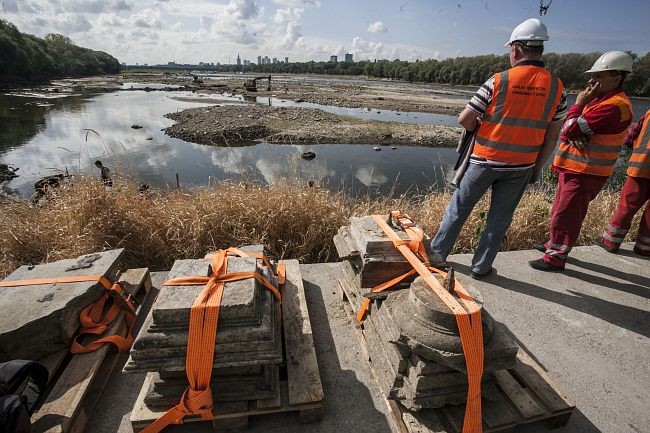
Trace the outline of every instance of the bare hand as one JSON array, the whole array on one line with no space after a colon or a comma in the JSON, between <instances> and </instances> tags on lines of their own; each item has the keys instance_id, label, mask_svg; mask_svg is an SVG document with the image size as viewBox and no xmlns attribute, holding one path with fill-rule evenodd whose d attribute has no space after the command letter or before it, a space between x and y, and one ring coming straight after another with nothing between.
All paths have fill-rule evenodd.
<instances>
[{"instance_id":1,"label":"bare hand","mask_svg":"<svg viewBox=\"0 0 650 433\"><path fill-rule=\"evenodd\" d=\"M581 135L580 137L569 139L569 144L575 147L579 150L583 150L585 146L587 143L588 139L585 135Z\"/></svg>"},{"instance_id":2,"label":"bare hand","mask_svg":"<svg viewBox=\"0 0 650 433\"><path fill-rule=\"evenodd\" d=\"M590 83L587 88L579 93L576 98L576 104L585 105L592 101L596 96L601 86L599 82L595 82L592 86Z\"/></svg>"}]
</instances>

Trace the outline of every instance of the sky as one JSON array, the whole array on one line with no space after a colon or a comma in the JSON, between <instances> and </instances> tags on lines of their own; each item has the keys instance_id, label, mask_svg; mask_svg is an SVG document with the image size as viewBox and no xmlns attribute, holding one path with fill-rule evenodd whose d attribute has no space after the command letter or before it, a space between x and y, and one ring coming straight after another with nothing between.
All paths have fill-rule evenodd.
<instances>
[{"instance_id":1,"label":"sky","mask_svg":"<svg viewBox=\"0 0 650 433\"><path fill-rule=\"evenodd\" d=\"M39 36L54 33L66 35L78 45L109 53L127 64L206 63L235 63L237 55L256 63L259 55L294 61L326 61L332 55L342 56L347 52L354 54L354 60L395 59L412 61L489 54L506 54L504 44L515 26L527 18L538 17L548 26L551 40L546 44L546 52L603 52L611 50L628 50L643 55L650 50L650 0L553 0L545 16L539 17L539 0L221 0L1 0L0 17L14 23L20 31Z\"/></svg>"}]
</instances>

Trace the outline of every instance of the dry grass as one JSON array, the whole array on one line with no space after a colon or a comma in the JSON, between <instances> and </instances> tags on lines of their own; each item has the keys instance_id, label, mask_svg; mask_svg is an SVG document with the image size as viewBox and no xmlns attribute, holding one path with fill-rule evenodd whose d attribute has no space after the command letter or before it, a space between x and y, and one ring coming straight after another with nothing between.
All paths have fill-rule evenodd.
<instances>
[{"instance_id":1,"label":"dry grass","mask_svg":"<svg viewBox=\"0 0 650 433\"><path fill-rule=\"evenodd\" d=\"M182 191L155 191L145 197L137 195L138 181L121 178L115 179L115 187L107 189L94 177L82 177L61 187L54 198L37 207L24 202L0 202L0 277L5 276L20 265L41 263L119 247L126 249L125 266L147 266L155 270L168 269L175 259L200 257L209 251L224 247L263 242L274 258L296 258L304 262L323 262L337 259L332 238L339 227L347 224L350 216L374 213L385 213L390 209L400 209L411 215L429 235L435 233L450 196L450 192L434 192L406 198L380 200L368 198L353 199L341 193L332 193L320 188L310 188L297 182L262 186L252 183L220 183L216 186L203 188L191 193ZM528 249L532 240L545 240L548 234L548 216L552 192L533 187L526 193L516 213L503 248L509 250ZM591 206L579 242L590 243L600 232L614 211L618 198L616 193L603 191ZM487 211L489 201L486 196L479 204L465 226L456 244L454 252L471 252L477 243L484 220L480 215Z\"/></svg>"}]
</instances>

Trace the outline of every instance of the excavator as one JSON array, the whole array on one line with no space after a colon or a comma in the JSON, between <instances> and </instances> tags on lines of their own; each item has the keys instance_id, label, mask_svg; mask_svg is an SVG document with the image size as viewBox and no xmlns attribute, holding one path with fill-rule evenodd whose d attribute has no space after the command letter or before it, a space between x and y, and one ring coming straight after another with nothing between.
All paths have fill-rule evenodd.
<instances>
[{"instance_id":1,"label":"excavator","mask_svg":"<svg viewBox=\"0 0 650 433\"><path fill-rule=\"evenodd\" d=\"M250 80L246 81L245 81L243 86L247 91L252 92L256 92L257 90L257 81L267 79L268 81L268 85L266 89L266 91L271 91L271 75L267 75L269 76L264 76L256 77Z\"/></svg>"}]
</instances>

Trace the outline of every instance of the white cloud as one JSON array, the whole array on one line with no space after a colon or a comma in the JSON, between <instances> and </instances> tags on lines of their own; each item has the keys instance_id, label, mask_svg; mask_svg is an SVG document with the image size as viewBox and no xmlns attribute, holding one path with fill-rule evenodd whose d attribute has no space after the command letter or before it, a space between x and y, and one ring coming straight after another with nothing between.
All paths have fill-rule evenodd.
<instances>
[{"instance_id":1,"label":"white cloud","mask_svg":"<svg viewBox=\"0 0 650 433\"><path fill-rule=\"evenodd\" d=\"M254 18L258 15L260 8L254 0L230 0L230 2L225 9L226 16L233 20L239 21L240 20L248 20Z\"/></svg>"},{"instance_id":2,"label":"white cloud","mask_svg":"<svg viewBox=\"0 0 650 433\"><path fill-rule=\"evenodd\" d=\"M296 8L303 8L310 6L316 7L320 7L320 0L274 0L275 3L284 5L289 7Z\"/></svg>"},{"instance_id":3,"label":"white cloud","mask_svg":"<svg viewBox=\"0 0 650 433\"><path fill-rule=\"evenodd\" d=\"M136 27L145 28L161 28L163 24L161 14L159 10L145 9L131 16L131 24Z\"/></svg>"},{"instance_id":4,"label":"white cloud","mask_svg":"<svg viewBox=\"0 0 650 433\"><path fill-rule=\"evenodd\" d=\"M376 21L369 25L369 26L367 30L369 33L381 33L386 32L389 30L388 29L382 21Z\"/></svg>"},{"instance_id":5,"label":"white cloud","mask_svg":"<svg viewBox=\"0 0 650 433\"><path fill-rule=\"evenodd\" d=\"M67 1L55 1L52 3L59 4L65 10L69 12L75 12L96 14L103 12L114 12L127 11L131 10L133 6L132 1L122 0L69 0Z\"/></svg>"}]
</instances>

